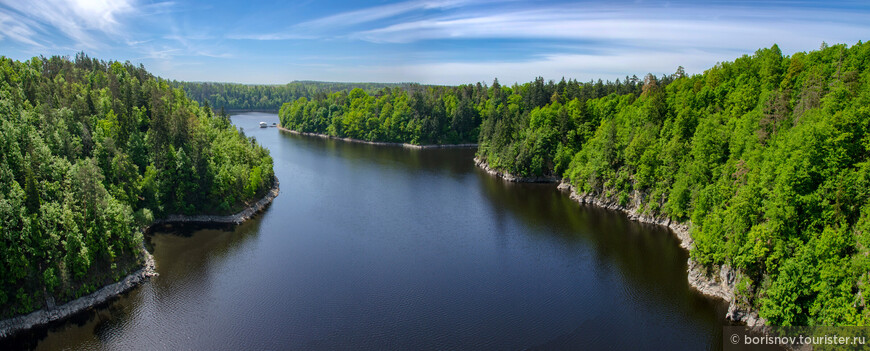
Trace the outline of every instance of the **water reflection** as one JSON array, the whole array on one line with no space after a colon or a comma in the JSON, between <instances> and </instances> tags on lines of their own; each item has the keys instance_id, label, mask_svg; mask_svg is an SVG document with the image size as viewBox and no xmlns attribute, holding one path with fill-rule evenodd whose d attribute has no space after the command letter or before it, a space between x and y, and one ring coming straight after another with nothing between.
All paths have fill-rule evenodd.
<instances>
[{"instance_id":1,"label":"water reflection","mask_svg":"<svg viewBox=\"0 0 870 351\"><path fill-rule=\"evenodd\" d=\"M419 150L358 144L280 133L273 128L256 128L258 121L277 121L275 114L234 115L233 122L270 149L282 187L280 195L266 212L234 228L176 228L148 236L160 276L86 318L84 323L67 323L49 331L38 349L523 349L527 348L644 349L716 349L720 343L721 307L688 289L685 272L686 254L665 229L629 221L622 214L579 205L549 185L505 183L475 168L472 149Z\"/></svg>"},{"instance_id":2,"label":"water reflection","mask_svg":"<svg viewBox=\"0 0 870 351\"><path fill-rule=\"evenodd\" d=\"M462 176L470 172L476 166L466 161L473 158L477 149L471 148L443 149L415 149L396 146L381 146L368 144L344 142L339 140L294 134L282 132L280 137L292 140L295 146L301 147L317 155L335 157L341 157L351 160L352 164L357 165L365 164L394 170L421 171L436 174L445 174L453 176Z\"/></svg>"},{"instance_id":3,"label":"water reflection","mask_svg":"<svg viewBox=\"0 0 870 351\"><path fill-rule=\"evenodd\" d=\"M689 288L686 274L688 253L680 247L678 239L665 227L632 221L621 213L575 202L552 184L534 184L512 183L493 177L481 170L477 172L487 198L499 214L500 223L506 219L521 219L529 227L539 229L527 232L544 240L558 238L565 248L585 247L593 249L596 277L603 279L616 274L633 288L624 289L633 301L652 311L661 307L678 307L668 312L692 319L698 319L699 324L706 325L722 324L726 306L720 301L706 297ZM546 349L557 345L575 345L577 340L598 339L596 335L608 335L613 331L591 332L612 323L596 319L584 322L575 330L539 346ZM716 349L722 346L711 343L710 348ZM717 329L713 331L715 336L722 332Z\"/></svg>"}]
</instances>

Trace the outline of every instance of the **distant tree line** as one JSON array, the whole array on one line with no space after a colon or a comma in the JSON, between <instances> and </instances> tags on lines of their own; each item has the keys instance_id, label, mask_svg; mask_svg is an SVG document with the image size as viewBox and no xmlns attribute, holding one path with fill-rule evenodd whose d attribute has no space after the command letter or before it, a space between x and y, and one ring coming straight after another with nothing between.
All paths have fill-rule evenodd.
<instances>
[{"instance_id":1,"label":"distant tree line","mask_svg":"<svg viewBox=\"0 0 870 351\"><path fill-rule=\"evenodd\" d=\"M309 98L300 98L283 106L279 113L282 126L289 129L371 141L399 142L417 144L443 144L476 143L482 134L493 134L498 120L505 118L528 118L529 112L552 101L587 100L605 96L612 93L626 94L640 92L642 82L636 77L626 77L625 81L607 82L600 81L584 83L563 79L557 83L539 78L532 82L511 87L501 86L496 79L490 88L481 83L451 87L410 85L404 88L384 88L371 94L359 88L349 92L341 91ZM668 81L670 77L664 77L663 81ZM499 129L500 134L506 130Z\"/></svg>"},{"instance_id":2,"label":"distant tree line","mask_svg":"<svg viewBox=\"0 0 870 351\"><path fill-rule=\"evenodd\" d=\"M303 81L296 81L281 85L254 85L231 83L197 82L190 82L172 81L171 86L184 90L188 97L203 104L208 104L216 110L243 111L241 110L276 111L287 101L294 101L303 97L311 99L318 98L323 98L329 93L339 91L348 91L358 88L371 93L385 87L408 87L410 83L354 83Z\"/></svg>"},{"instance_id":3,"label":"distant tree line","mask_svg":"<svg viewBox=\"0 0 870 351\"><path fill-rule=\"evenodd\" d=\"M0 319L44 307L47 297L59 304L113 282L141 266L142 228L165 214L230 213L265 193L273 184L272 160L268 151L239 132L225 115L218 115L187 98L182 90L172 88L169 82L154 77L142 67L127 63L99 61L79 53L73 61L63 57L37 58L22 62L0 57Z\"/></svg>"}]
</instances>

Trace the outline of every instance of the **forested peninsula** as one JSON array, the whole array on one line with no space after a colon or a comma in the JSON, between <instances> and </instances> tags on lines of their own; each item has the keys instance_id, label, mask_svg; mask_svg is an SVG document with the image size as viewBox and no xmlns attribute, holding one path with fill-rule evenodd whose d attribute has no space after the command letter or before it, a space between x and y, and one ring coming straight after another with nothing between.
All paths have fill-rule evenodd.
<instances>
[{"instance_id":1,"label":"forested peninsula","mask_svg":"<svg viewBox=\"0 0 870 351\"><path fill-rule=\"evenodd\" d=\"M364 140L415 143L479 143L477 159L481 167L516 180L559 179L580 198L592 199L662 223L680 223L690 228L690 258L710 279L718 280L719 272L733 272L729 282L723 282L733 296L732 308L757 312L770 325L870 325L870 313L865 296L870 286L870 58L870 44L860 42L853 46L824 44L816 51L785 56L776 45L713 67L701 74L687 75L681 67L672 75L634 77L614 82L536 81L508 87L498 83L411 89L384 89L372 95L361 90L335 93L311 100L304 97L281 107L281 124L288 129Z\"/></svg>"},{"instance_id":2,"label":"forested peninsula","mask_svg":"<svg viewBox=\"0 0 870 351\"><path fill-rule=\"evenodd\" d=\"M80 54L72 60L64 57L36 58L22 62L0 57L0 320L73 300L114 282L141 268L145 259L142 229L168 215L230 214L244 209L265 195L274 193L272 159L268 151L232 126L228 117L190 100L181 89L173 89L168 81L153 76L142 67L128 63L99 61Z\"/></svg>"},{"instance_id":3,"label":"forested peninsula","mask_svg":"<svg viewBox=\"0 0 870 351\"><path fill-rule=\"evenodd\" d=\"M328 95L319 95L311 99L304 97L282 106L279 112L281 126L294 131L376 142L405 143L417 145L472 144L477 142L481 135L481 127L485 131L493 127L487 121L500 119L500 115L511 113L527 114L532 109L548 104L556 90L563 94L565 99L584 101L614 93L619 94L640 93L640 80L635 76L621 81L605 83L601 81L584 83L564 79L556 85L552 82L546 83L540 78L530 83L502 89L496 80L491 88L481 83L453 87L413 85L403 89L386 87L372 94L360 89L335 92ZM511 111L504 110L510 106L502 100L511 94Z\"/></svg>"}]
</instances>

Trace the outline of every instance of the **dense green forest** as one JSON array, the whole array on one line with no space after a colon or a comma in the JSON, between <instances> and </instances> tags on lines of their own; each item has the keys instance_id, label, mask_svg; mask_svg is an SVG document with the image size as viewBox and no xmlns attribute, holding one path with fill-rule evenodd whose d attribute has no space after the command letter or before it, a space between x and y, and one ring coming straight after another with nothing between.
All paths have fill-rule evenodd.
<instances>
[{"instance_id":1,"label":"dense green forest","mask_svg":"<svg viewBox=\"0 0 870 351\"><path fill-rule=\"evenodd\" d=\"M142 228L165 214L229 213L266 192L273 184L272 159L268 152L234 128L226 115L217 115L187 98L181 89L172 89L168 82L154 77L141 66L95 60L80 54L73 61L63 57L37 58L22 62L0 57L0 318L41 308L49 297L60 303L93 291L103 285L117 280L141 265Z\"/></svg>"},{"instance_id":2,"label":"dense green forest","mask_svg":"<svg viewBox=\"0 0 870 351\"><path fill-rule=\"evenodd\" d=\"M330 93L340 91L347 91L358 89L373 93L382 88L386 87L401 88L410 86L410 83L354 83L303 81L296 81L283 85L252 85L232 83L192 82L171 81L171 86L183 89L190 98L199 102L203 105L207 104L217 110L244 110L277 111L285 102L294 101L300 98L323 98Z\"/></svg>"},{"instance_id":3,"label":"dense green forest","mask_svg":"<svg viewBox=\"0 0 870 351\"><path fill-rule=\"evenodd\" d=\"M491 133L496 126L488 121L501 120L503 116L527 116L529 111L554 101L578 100L583 101L613 93L638 93L641 86L637 77L626 77L625 82L594 82L584 83L562 80L557 84L552 81L545 83L542 77L522 85L515 85L511 88L500 86L497 79L490 88L480 83L450 87L412 85L403 89L386 87L372 94L358 88L348 92L342 91L316 97L312 99L302 98L282 106L279 115L283 127L302 132L310 132L371 141L398 142L416 144L444 144L477 143L483 127L484 133ZM504 127L503 122L498 128Z\"/></svg>"},{"instance_id":4,"label":"dense green forest","mask_svg":"<svg viewBox=\"0 0 870 351\"><path fill-rule=\"evenodd\" d=\"M497 168L521 175L556 175L568 179L579 191L620 201L625 206L638 199L641 212L693 223L691 234L695 241L690 257L709 268L727 264L740 271L736 297L741 305L754 308L773 325L867 325L870 319L865 296L870 285L870 133L870 44L823 46L819 51L784 56L777 46L715 66L702 74L690 76L678 72L668 84L647 75L639 94L612 94L596 100L562 99L528 109L513 107L522 97L507 93L488 105L505 112L487 115L482 128L478 155Z\"/></svg>"},{"instance_id":5,"label":"dense green forest","mask_svg":"<svg viewBox=\"0 0 870 351\"><path fill-rule=\"evenodd\" d=\"M687 76L681 68L671 75L604 83L546 82L542 80L506 87L498 84L380 90L372 95L361 90L333 93L324 98L300 99L284 105L280 112L282 126L292 129L367 140L424 143L479 142L478 156L491 167L520 176L555 176L569 181L578 191L618 201L627 207L637 203L641 213L692 223L693 259L711 269L728 264L738 272L737 303L757 311L773 325L867 325L870 317L864 296L870 285L870 138L870 43L852 45L823 46L819 51L784 56L777 46L716 65L702 74Z\"/></svg>"}]
</instances>

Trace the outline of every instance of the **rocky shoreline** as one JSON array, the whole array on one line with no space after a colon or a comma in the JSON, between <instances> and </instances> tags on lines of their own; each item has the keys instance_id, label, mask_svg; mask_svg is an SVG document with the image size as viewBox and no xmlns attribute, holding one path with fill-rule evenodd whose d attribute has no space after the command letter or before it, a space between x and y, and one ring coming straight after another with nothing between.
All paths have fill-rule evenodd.
<instances>
[{"instance_id":1,"label":"rocky shoreline","mask_svg":"<svg viewBox=\"0 0 870 351\"><path fill-rule=\"evenodd\" d=\"M126 292L153 277L158 275L155 271L156 266L153 257L143 246L142 251L146 261L140 269L117 282L103 287L92 293L68 302L60 306L55 306L52 300L47 303L48 307L30 313L26 315L20 315L0 321L0 340L20 332L68 318L76 314L98 306ZM280 189L278 179L274 178L272 187L263 198L235 214L224 216L202 215L187 216L179 215L170 215L163 219L154 221L150 227L174 223L204 223L237 224L249 219L266 208L278 195ZM148 228L142 230L147 232Z\"/></svg>"},{"instance_id":2,"label":"rocky shoreline","mask_svg":"<svg viewBox=\"0 0 870 351\"><path fill-rule=\"evenodd\" d=\"M415 149L426 149L449 148L474 148L478 147L478 144L441 144L421 145L406 143L369 141L350 138L341 138L324 134L297 131L278 126L280 131L298 135L313 136L328 139L332 139L347 142L384 146L394 146Z\"/></svg>"},{"instance_id":3,"label":"rocky shoreline","mask_svg":"<svg viewBox=\"0 0 870 351\"><path fill-rule=\"evenodd\" d=\"M474 159L475 165L481 168L489 174L506 180L511 182L524 183L558 183L561 179L557 177L547 177L543 176L539 177L521 177L506 172L500 171L490 167L485 160L475 157Z\"/></svg>"},{"instance_id":4,"label":"rocky shoreline","mask_svg":"<svg viewBox=\"0 0 870 351\"><path fill-rule=\"evenodd\" d=\"M533 177L527 178L519 177L490 168L484 160L474 158L475 164L491 175L497 176L512 182L532 182L559 183L558 189L569 193L570 198L582 204L589 204L611 210L621 211L627 215L631 220L668 227L681 242L680 246L689 251L693 246L693 240L690 234L690 223L683 223L675 222L666 217L654 217L640 212L640 194L634 193L628 205L621 205L618 200L585 193L579 193L575 187L568 182L550 177ZM687 277L690 286L705 295L721 299L729 303L726 318L732 321L742 323L748 326L764 326L767 322L758 315L756 311L749 310L739 305L735 296L737 273L729 266L717 267L716 272L707 272L706 268L689 258L688 260Z\"/></svg>"},{"instance_id":5,"label":"rocky shoreline","mask_svg":"<svg viewBox=\"0 0 870 351\"><path fill-rule=\"evenodd\" d=\"M156 275L154 257L142 247L142 251L145 257L145 262L140 269L117 282L103 287L90 294L71 301L60 306L55 306L51 302L47 308L35 311L25 315L21 315L0 321L0 339L11 336L20 332L68 318L78 313L92 308L120 295Z\"/></svg>"},{"instance_id":6,"label":"rocky shoreline","mask_svg":"<svg viewBox=\"0 0 870 351\"><path fill-rule=\"evenodd\" d=\"M216 215L169 215L162 219L156 220L152 223L152 226L179 223L206 223L229 224L239 224L251 218L258 213L262 211L278 196L280 189L278 178L273 178L273 185L263 198L245 208L245 209L235 214L222 216Z\"/></svg>"}]
</instances>

